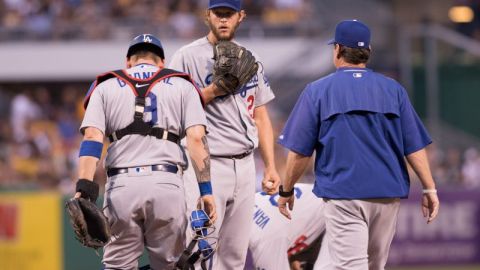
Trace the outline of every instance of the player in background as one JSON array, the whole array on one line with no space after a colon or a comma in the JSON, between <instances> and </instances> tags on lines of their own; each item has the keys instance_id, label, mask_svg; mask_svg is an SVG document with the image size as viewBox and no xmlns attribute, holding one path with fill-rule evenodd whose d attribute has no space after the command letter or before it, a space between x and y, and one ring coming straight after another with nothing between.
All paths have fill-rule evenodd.
<instances>
[{"instance_id":1,"label":"player in background","mask_svg":"<svg viewBox=\"0 0 480 270\"><path fill-rule=\"evenodd\" d=\"M187 74L164 69L164 53L160 41L151 34L138 35L132 42L127 53L127 69L123 71L116 71L100 76L91 88L85 101L86 111L80 130L84 136L80 149L79 168L79 180L77 184L75 197L81 197L96 201L99 189L93 178L101 153L105 136L110 139L105 164L108 176L104 205L111 228L112 237L104 249L103 262L105 269L138 269L138 259L146 248L149 254L150 265L154 269L172 269L185 246L185 231L187 224L182 173L182 168L186 166L186 161L182 147L179 143L180 139L186 137L191 160L194 166L206 211L212 220L216 219L214 198L211 194L209 152L205 135L206 119L199 94Z\"/></svg>"},{"instance_id":2,"label":"player in background","mask_svg":"<svg viewBox=\"0 0 480 270\"><path fill-rule=\"evenodd\" d=\"M233 40L236 30L245 17L245 12L241 7L241 0L210 0L205 16L205 20L210 29L209 34L179 49L174 55L170 64L171 68L189 73L200 86L206 103L206 112L209 131L207 135L211 153L212 183L215 194L218 218L216 224L219 240L218 244L219 248L213 259L213 269L243 270L248 246L248 237L251 228L250 222L253 212L256 176L253 153L254 149L259 146L261 155L265 165L263 184L264 190L270 193L275 193L280 180L274 163L274 150L273 131L266 104L272 100L274 96L264 72L261 62L257 74L237 93L233 95L227 95L216 87L212 82L213 52L214 44L222 40ZM198 190L187 190L189 208L195 207ZM191 181L193 175L190 171L185 174L187 183Z\"/></svg>"},{"instance_id":3,"label":"player in background","mask_svg":"<svg viewBox=\"0 0 480 270\"><path fill-rule=\"evenodd\" d=\"M323 214L324 202L316 197L312 192L313 184L300 183L296 185L294 189L295 203L295 208L292 212L292 220L287 219L278 212L278 206L277 201L279 197L277 193L269 195L264 192L257 192L255 195L255 208L253 216L252 233L250 234L249 247L249 254L251 258L253 269L272 270L279 270L300 269L300 261L305 262L303 268L313 269L313 265L317 259L323 237L325 230L325 224ZM324 265L328 261L328 253L321 260ZM316 269L329 269L320 267Z\"/></svg>"}]
</instances>

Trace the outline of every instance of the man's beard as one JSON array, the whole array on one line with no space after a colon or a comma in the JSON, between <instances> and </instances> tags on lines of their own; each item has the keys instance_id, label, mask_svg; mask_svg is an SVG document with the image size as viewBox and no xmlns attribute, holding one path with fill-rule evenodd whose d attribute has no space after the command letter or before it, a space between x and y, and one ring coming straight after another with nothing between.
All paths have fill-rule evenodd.
<instances>
[{"instance_id":1,"label":"man's beard","mask_svg":"<svg viewBox=\"0 0 480 270\"><path fill-rule=\"evenodd\" d=\"M236 25L228 36L222 36L219 30L215 28L213 24L209 21L208 22L209 27L217 40L218 41L229 41L233 39L235 35L236 29L238 28L239 24Z\"/></svg>"}]
</instances>

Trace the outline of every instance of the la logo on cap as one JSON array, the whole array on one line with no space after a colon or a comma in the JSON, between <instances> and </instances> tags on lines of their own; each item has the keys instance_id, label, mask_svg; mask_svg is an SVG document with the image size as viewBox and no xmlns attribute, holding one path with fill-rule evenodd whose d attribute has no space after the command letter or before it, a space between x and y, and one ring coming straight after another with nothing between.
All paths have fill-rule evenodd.
<instances>
[{"instance_id":1,"label":"la logo on cap","mask_svg":"<svg viewBox=\"0 0 480 270\"><path fill-rule=\"evenodd\" d=\"M152 41L151 37L149 35L145 34L143 36L143 41L147 43L151 43Z\"/></svg>"}]
</instances>

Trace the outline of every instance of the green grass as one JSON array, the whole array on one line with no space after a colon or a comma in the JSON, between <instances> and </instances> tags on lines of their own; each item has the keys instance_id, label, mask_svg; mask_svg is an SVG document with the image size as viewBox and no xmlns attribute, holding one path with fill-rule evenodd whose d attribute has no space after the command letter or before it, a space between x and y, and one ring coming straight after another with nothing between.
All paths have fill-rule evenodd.
<instances>
[{"instance_id":1,"label":"green grass","mask_svg":"<svg viewBox=\"0 0 480 270\"><path fill-rule=\"evenodd\" d=\"M435 266L415 267L400 267L402 268L394 267L387 267L388 270L480 270L480 265L476 265L478 266Z\"/></svg>"}]
</instances>

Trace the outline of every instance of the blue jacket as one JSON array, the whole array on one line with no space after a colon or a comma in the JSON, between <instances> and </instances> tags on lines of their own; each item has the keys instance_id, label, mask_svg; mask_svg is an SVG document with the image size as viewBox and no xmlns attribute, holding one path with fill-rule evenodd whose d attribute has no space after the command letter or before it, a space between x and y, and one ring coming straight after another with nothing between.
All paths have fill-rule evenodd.
<instances>
[{"instance_id":1,"label":"blue jacket","mask_svg":"<svg viewBox=\"0 0 480 270\"><path fill-rule=\"evenodd\" d=\"M410 183L404 157L425 147L432 142L430 137L411 104L404 88L394 80L365 68L340 68L336 72L307 85L296 104L277 142L292 151L305 156L311 156L315 150L315 173L316 181L313 192L319 197L335 199L404 198L408 196Z\"/></svg>"}]
</instances>

